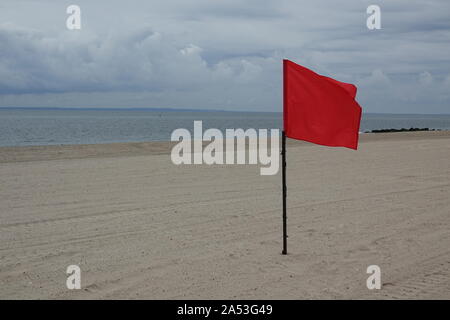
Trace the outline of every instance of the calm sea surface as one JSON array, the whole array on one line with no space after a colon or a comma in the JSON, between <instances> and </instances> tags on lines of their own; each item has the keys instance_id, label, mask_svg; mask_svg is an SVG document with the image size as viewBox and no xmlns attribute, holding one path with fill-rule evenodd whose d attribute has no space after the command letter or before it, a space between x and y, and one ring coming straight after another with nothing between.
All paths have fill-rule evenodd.
<instances>
[{"instance_id":1,"label":"calm sea surface","mask_svg":"<svg viewBox=\"0 0 450 320\"><path fill-rule=\"evenodd\" d=\"M227 128L250 128L261 129L281 128L282 122L282 115L278 113L222 112L200 111L166 111L144 110L118 110L46 109L31 110L27 109L0 109L0 146L52 145L57 144L86 144L120 142L163 141L169 141L173 130L180 128L185 128L193 132L193 120L203 120L203 130L210 128L217 128L223 131ZM436 129L450 130L450 115L404 115L382 114L364 114L360 132L376 129L395 128L425 127Z\"/></svg>"}]
</instances>

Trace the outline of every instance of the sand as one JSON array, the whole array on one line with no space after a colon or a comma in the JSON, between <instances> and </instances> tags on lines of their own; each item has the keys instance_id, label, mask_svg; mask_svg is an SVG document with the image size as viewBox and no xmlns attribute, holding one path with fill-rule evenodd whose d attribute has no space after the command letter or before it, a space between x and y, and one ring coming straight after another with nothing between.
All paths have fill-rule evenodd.
<instances>
[{"instance_id":1,"label":"sand","mask_svg":"<svg viewBox=\"0 0 450 320\"><path fill-rule=\"evenodd\" d=\"M281 255L281 211L280 176L260 176L258 165L196 165L174 166L169 159L170 143L127 143L98 145L0 148L0 299L185 299L361 299L450 299L450 132L415 132L409 133L364 134L358 151L322 147L292 141L288 142L288 256ZM66 286L66 267L73 264L81 267L81 290L68 290ZM369 291L366 286L368 265L378 265L381 269L382 289Z\"/></svg>"}]
</instances>

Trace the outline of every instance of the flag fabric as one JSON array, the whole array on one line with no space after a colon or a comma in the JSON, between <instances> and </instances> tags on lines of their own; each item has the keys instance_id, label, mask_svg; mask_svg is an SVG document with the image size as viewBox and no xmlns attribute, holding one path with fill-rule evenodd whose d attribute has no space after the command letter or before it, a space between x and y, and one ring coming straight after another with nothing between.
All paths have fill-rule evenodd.
<instances>
[{"instance_id":1,"label":"flag fabric","mask_svg":"<svg viewBox=\"0 0 450 320\"><path fill-rule=\"evenodd\" d=\"M359 131L362 110L355 99L357 90L356 86L327 77L318 74L289 60L283 60L284 94L284 130L287 137L327 146L352 148L356 150L358 145Z\"/></svg>"}]
</instances>

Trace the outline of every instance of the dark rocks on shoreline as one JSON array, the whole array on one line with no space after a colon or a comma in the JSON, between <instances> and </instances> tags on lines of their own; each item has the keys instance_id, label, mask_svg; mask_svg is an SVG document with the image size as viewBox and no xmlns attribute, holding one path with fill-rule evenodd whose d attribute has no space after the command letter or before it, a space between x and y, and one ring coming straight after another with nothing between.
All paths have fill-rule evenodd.
<instances>
[{"instance_id":1,"label":"dark rocks on shoreline","mask_svg":"<svg viewBox=\"0 0 450 320\"><path fill-rule=\"evenodd\" d=\"M378 129L369 131L365 131L365 133L379 133L398 132L403 132L422 131L439 131L439 129L420 128L414 128L412 127L408 129L407 128L395 129L394 128L388 129Z\"/></svg>"}]
</instances>

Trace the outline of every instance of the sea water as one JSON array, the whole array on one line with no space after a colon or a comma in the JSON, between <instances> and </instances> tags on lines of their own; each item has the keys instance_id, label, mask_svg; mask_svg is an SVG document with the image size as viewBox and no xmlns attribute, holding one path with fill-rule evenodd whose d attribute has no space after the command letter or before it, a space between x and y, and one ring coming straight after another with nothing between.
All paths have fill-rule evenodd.
<instances>
[{"instance_id":1,"label":"sea water","mask_svg":"<svg viewBox=\"0 0 450 320\"><path fill-rule=\"evenodd\" d=\"M63 144L88 144L121 142L170 141L172 131L178 128L186 128L191 131L194 120L202 120L204 128L216 128L225 132L226 128L259 129L282 128L282 113L248 112L189 111L118 109L26 109L18 108L0 109L0 146L52 145ZM450 115L432 115L364 114L361 124L361 132L377 129L414 127L435 129L450 130Z\"/></svg>"}]
</instances>

